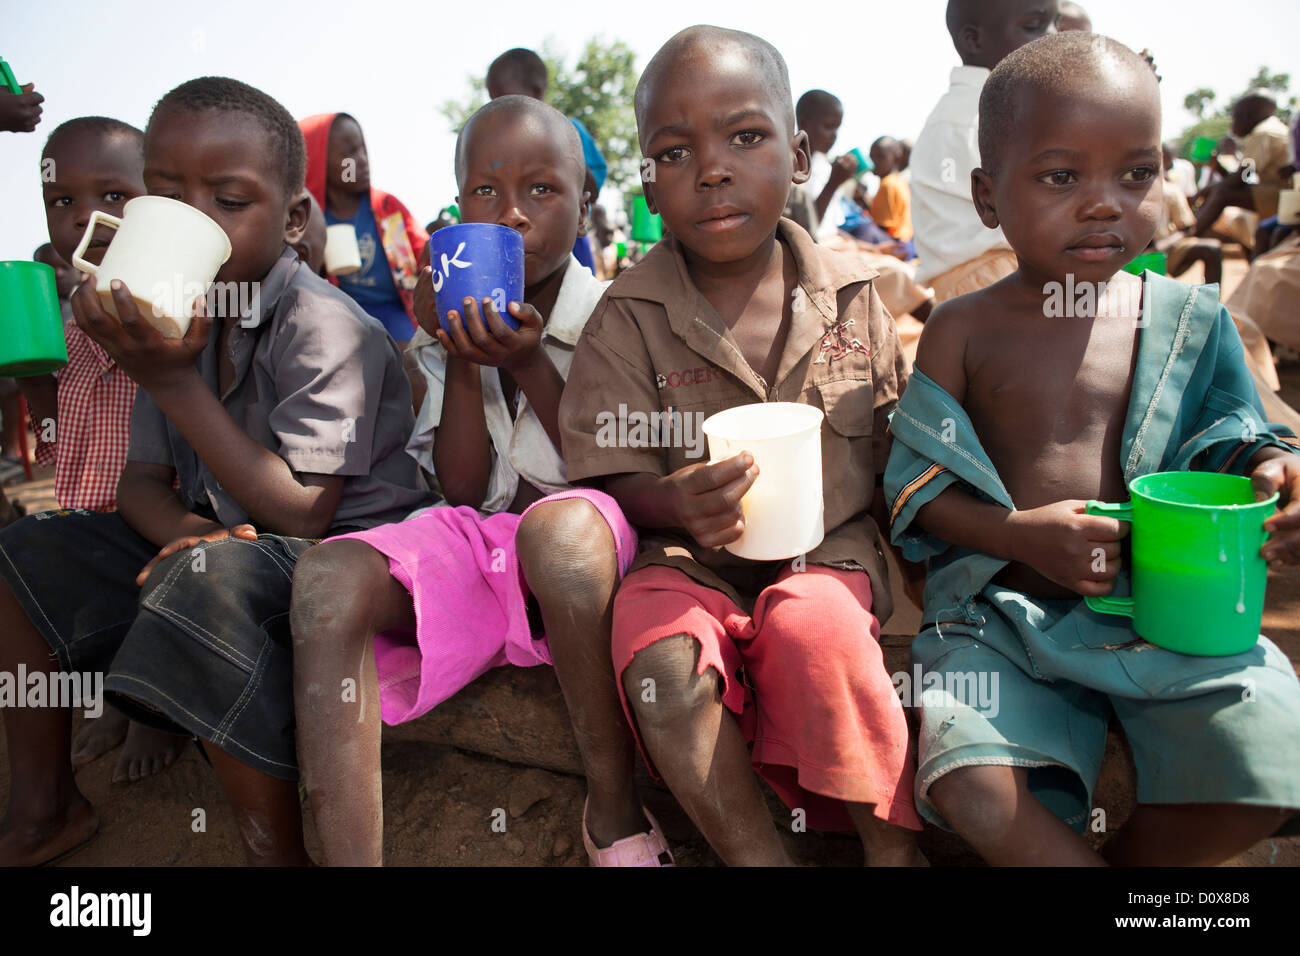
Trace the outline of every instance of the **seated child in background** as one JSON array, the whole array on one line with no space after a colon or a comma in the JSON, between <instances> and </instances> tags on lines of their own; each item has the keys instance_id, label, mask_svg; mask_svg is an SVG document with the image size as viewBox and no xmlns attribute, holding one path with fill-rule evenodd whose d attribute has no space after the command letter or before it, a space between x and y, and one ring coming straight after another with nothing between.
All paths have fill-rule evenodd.
<instances>
[{"instance_id":1,"label":"seated child in background","mask_svg":"<svg viewBox=\"0 0 1300 956\"><path fill-rule=\"evenodd\" d=\"M869 510L879 501L877 475L889 450L885 419L907 379L892 321L875 294L870 270L813 244L806 232L781 217L791 183L807 179L809 138L796 130L786 68L776 48L755 36L714 27L693 27L674 36L653 58L638 82L635 104L642 154L654 160L654 180L644 184L648 204L663 217L668 237L612 284L582 334L560 410L568 479L600 482L642 532L641 550L613 603L613 664L644 754L722 859L729 864L786 864L786 851L751 766L814 828L859 828L871 864L917 863L908 730L876 638L892 606L882 542ZM609 415L659 422L665 413L693 421L734 406L765 401L803 402L821 408L826 537L821 546L793 563L748 561L717 549L744 531L739 501L757 474L748 453L708 464L702 437L662 435L653 448L609 441Z\"/></svg>"},{"instance_id":2,"label":"seated child in background","mask_svg":"<svg viewBox=\"0 0 1300 956\"><path fill-rule=\"evenodd\" d=\"M544 61L534 51L524 48L514 48L500 55L490 64L485 80L485 86L491 100L508 95L521 95L543 101L549 81L549 71ZM594 205L607 177L608 165L589 130L579 119L570 117L570 121L578 132L581 141L586 169L584 187ZM593 252L586 236L580 236L574 246L574 255L583 266L594 273L598 273Z\"/></svg>"},{"instance_id":3,"label":"seated child in background","mask_svg":"<svg viewBox=\"0 0 1300 956\"><path fill-rule=\"evenodd\" d=\"M402 450L414 418L398 350L379 323L301 263L284 238L307 222L307 204L301 200L304 150L300 129L280 104L260 91L231 79L207 77L183 83L158 101L145 134L145 184L151 193L185 201L214 219L231 240L232 254L216 276L218 282L256 285L256 294L220 297L196 317L184 339L164 339L139 315L129 289L113 283L120 322L102 310L92 277L72 297L78 324L138 385L116 512L59 511L26 517L0 534L0 671L36 673L105 672L108 701L148 725L200 739L234 811L250 863L304 863L293 722L289 611L292 564L319 536L396 520L430 499L417 466ZM13 789L0 831L0 864L41 863L88 840L98 827L94 811L77 786L67 755L71 707L6 708L4 721ZM250 299L261 311L237 312Z\"/></svg>"},{"instance_id":4,"label":"seated child in background","mask_svg":"<svg viewBox=\"0 0 1300 956\"><path fill-rule=\"evenodd\" d=\"M875 223L906 248L908 260L916 257L911 212L910 187L900 172L903 155L901 144L891 137L885 136L876 140L870 148L870 158L881 181L875 195L871 201L869 210Z\"/></svg>"},{"instance_id":5,"label":"seated child in background","mask_svg":"<svg viewBox=\"0 0 1300 956\"><path fill-rule=\"evenodd\" d=\"M435 507L403 522L335 538L306 555L295 573L293 621L299 750L316 823L330 865L381 864L383 813L380 783L380 723L399 724L424 714L494 666L556 663L589 775L590 793L617 859L649 866L672 861L654 823L642 815L633 784L633 751L608 666L593 668L584 645L609 645L608 610L619 575L635 555L636 535L610 497L598 491L568 488L559 451L558 405L575 343L605 287L573 259L574 237L582 236L590 197L584 188L586 168L578 135L560 112L531 97L507 96L494 99L471 117L458 137L455 166L463 221L508 224L525 238L525 302L508 304L520 327L512 332L488 299L453 311L452 333L439 328L430 269L422 272L416 298L422 330L412 344L428 388L408 450L434 475L450 507ZM522 516L546 515L531 535L519 533ZM341 699L337 689L346 678L357 681L359 694ZM595 681L603 683L603 701L590 692ZM572 533L589 518L590 536Z\"/></svg>"},{"instance_id":6,"label":"seated child in background","mask_svg":"<svg viewBox=\"0 0 1300 956\"><path fill-rule=\"evenodd\" d=\"M843 106L839 98L824 90L814 89L806 92L800 97L796 106L796 127L807 134L811 156L810 173L807 182L796 186L807 193L813 205L814 225L808 231L820 241L833 236L846 219L839 200L840 188L853 178L858 169L858 161L851 155L845 154L831 161L829 154L835 143L843 120Z\"/></svg>"},{"instance_id":7,"label":"seated child in background","mask_svg":"<svg viewBox=\"0 0 1300 956\"><path fill-rule=\"evenodd\" d=\"M1291 153L1289 130L1277 115L1277 101L1270 92L1254 92L1242 97L1232 107L1232 132L1242 143L1242 164L1208 189L1204 202L1197 211L1195 235L1204 236L1213 229L1226 208L1235 207L1254 212L1261 221L1277 215L1280 191L1290 186L1290 175L1294 170L1295 157ZM1249 250L1253 245L1253 226L1244 241Z\"/></svg>"},{"instance_id":8,"label":"seated child in background","mask_svg":"<svg viewBox=\"0 0 1300 956\"><path fill-rule=\"evenodd\" d=\"M323 209L327 225L347 223L354 225L361 256L361 269L332 280L368 313L379 319L397 344L405 344L417 328L413 309L413 293L419 271L418 264L428 236L404 205L396 197L371 186L369 161L363 134L357 121L346 112L313 115L299 122L307 147L306 187Z\"/></svg>"},{"instance_id":9,"label":"seated child in background","mask_svg":"<svg viewBox=\"0 0 1300 956\"><path fill-rule=\"evenodd\" d=\"M1160 98L1156 79L1144 60L1113 40L1077 32L1043 38L1009 55L990 76L981 96L980 167L974 174L977 209L989 229L1000 225L1019 257L1018 271L994 285L938 307L926 327L913 377L890 425L895 439L886 477L895 539L911 558L930 557L922 632L912 646L913 663L954 687L953 677L992 674L997 708L957 700L922 708L917 777L917 801L928 820L954 828L991 864L1198 864L1224 861L1274 832L1300 803L1300 685L1289 662L1268 639L1237 657L1196 657L1160 649L1136 638L1129 621L1091 611L1079 596L1109 594L1121 569L1121 522L1083 513L1086 500L1121 501L1132 478L1152 472L1193 469L1250 475L1260 493L1280 490L1285 513L1268 518L1263 556L1274 567L1300 556L1300 458L1288 449L1295 437L1265 421L1233 322L1212 291L1151 274L1139 279L1120 270L1152 236L1161 211ZM1136 763L1138 807L1099 857L1078 834L1088 825L1112 707L1123 727ZM1075 287L1107 285L1091 315L1051 319L1045 295L1069 278Z\"/></svg>"},{"instance_id":10,"label":"seated child in background","mask_svg":"<svg viewBox=\"0 0 1300 956\"><path fill-rule=\"evenodd\" d=\"M927 119L913 150L911 193L916 252L920 258L916 281L932 287L938 303L991 284L1016 269L1016 258L1001 231L983 228L970 194L970 172L979 165L977 134L979 122L978 106L981 88L993 67L1012 50L1043 35L1056 32L1057 0L949 0L946 10L946 24L963 65L952 70L950 86Z\"/></svg>"},{"instance_id":11,"label":"seated child in background","mask_svg":"<svg viewBox=\"0 0 1300 956\"><path fill-rule=\"evenodd\" d=\"M143 134L131 125L105 117L80 117L61 124L48 137L42 155L56 175L41 180L49 237L47 262L55 267L61 306L65 311L64 333L69 363L53 375L24 378L20 383L29 404L36 437L36 463L55 467L55 496L61 509L111 512L117 508L117 485L127 460L131 412L137 385L103 348L75 324L69 298L83 277L69 263L95 209L120 217L126 202L145 193L143 178ZM132 781L160 772L176 758L184 741L134 721L110 707L84 727L72 744L73 766L86 764L126 741L112 773L113 782ZM114 233L107 225L99 225L83 257L98 265Z\"/></svg>"}]
</instances>

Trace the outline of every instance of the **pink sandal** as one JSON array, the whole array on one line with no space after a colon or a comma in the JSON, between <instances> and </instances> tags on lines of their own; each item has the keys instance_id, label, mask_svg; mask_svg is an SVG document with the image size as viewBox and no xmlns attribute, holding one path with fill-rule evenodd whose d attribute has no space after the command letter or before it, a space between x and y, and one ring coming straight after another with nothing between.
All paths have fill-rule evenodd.
<instances>
[{"instance_id":1,"label":"pink sandal","mask_svg":"<svg viewBox=\"0 0 1300 956\"><path fill-rule=\"evenodd\" d=\"M583 840L592 867L636 867L675 866L675 862L661 834L656 820L643 805L642 810L651 826L650 830L617 841L607 848L597 848L591 838L587 826L587 805L584 801L583 824Z\"/></svg>"}]
</instances>

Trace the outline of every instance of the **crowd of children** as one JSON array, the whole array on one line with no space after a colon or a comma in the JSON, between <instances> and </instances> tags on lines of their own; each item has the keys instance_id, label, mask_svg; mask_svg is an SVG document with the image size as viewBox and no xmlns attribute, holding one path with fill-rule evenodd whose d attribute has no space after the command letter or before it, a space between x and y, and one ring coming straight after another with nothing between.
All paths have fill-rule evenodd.
<instances>
[{"instance_id":1,"label":"crowd of children","mask_svg":"<svg viewBox=\"0 0 1300 956\"><path fill-rule=\"evenodd\" d=\"M1268 217L1295 152L1277 148L1276 103L1248 96L1233 114L1254 174L1188 192L1167 182L1158 82L1149 60L1092 30L1082 8L1053 0L949 0L946 24L962 63L914 143L883 135L868 150L830 158L845 107L824 89L794 98L780 51L750 33L697 25L674 35L645 66L634 99L645 199L666 235L633 264L604 256L616 230L593 206L606 166L587 129L543 102L547 69L532 50L507 50L487 71L488 102L460 129L452 162L460 196L436 221L505 224L524 238L523 300L437 302L425 230L396 198L372 186L362 126L343 112L296 120L270 95L231 78L194 78L160 98L144 132L103 116L69 120L45 144L59 174L43 186L50 240L35 255L56 268L70 362L56 374L19 380L39 436L38 461L53 465L60 511L17 517L0 532L0 673L101 672L111 711L72 740L70 707L4 707L10 794L0 830L0 864L43 864L91 840L99 823L72 770L127 740L114 777L133 780L164 770L188 739L200 746L231 806L249 864L305 864L301 785L329 865L383 863L382 727L419 718L494 666L554 666L587 777L581 839L592 866L672 866L672 850L634 785L638 752L726 864L789 863L759 778L814 829L857 830L868 865L926 865L916 839L926 823L955 830L991 864L1220 863L1290 825L1300 808L1300 684L1288 659L1267 639L1235 658L1198 658L1156 648L1082 602L1124 582L1121 522L1084 512L1087 500L1124 501L1130 480L1158 471L1228 471L1281 498L1261 554L1273 568L1300 562L1300 441L1268 417L1234 319L1213 288L1121 270L1150 245L1218 270L1222 242L1207 235L1229 205ZM759 473L749 452L712 462L695 443L608 441L607 417L696 417L760 401L808 404L821 411L824 540L794 561L750 561L724 549L746 531L741 501ZM109 291L120 320L67 264L95 209L115 214L143 194L171 197L207 213L231 240L218 282L258 284L254 302L207 300L182 339L160 336L119 281ZM992 674L1001 699L991 713L951 699L924 703L912 725L884 663L879 630L892 613L889 550L923 616L912 660L929 674ZM1098 854L1083 840L1112 712L1124 727L1136 763L1138 810ZM1260 315L1295 272L1296 237L1268 234L1241 304ZM1043 303L1049 285L1068 281L1100 290L1088 316L1054 319ZM324 271L327 227L346 224L356 232L362 267L342 277ZM0 127L35 129L40 95L0 94ZM112 235L101 225L85 255L99 263Z\"/></svg>"}]
</instances>

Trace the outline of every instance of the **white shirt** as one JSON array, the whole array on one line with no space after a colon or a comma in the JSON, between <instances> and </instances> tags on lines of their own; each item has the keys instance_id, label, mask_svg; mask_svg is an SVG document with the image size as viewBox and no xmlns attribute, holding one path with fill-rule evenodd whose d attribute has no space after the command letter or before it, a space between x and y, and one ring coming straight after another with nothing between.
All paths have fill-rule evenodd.
<instances>
[{"instance_id":1,"label":"white shirt","mask_svg":"<svg viewBox=\"0 0 1300 956\"><path fill-rule=\"evenodd\" d=\"M929 116L914 145L910 166L912 211L916 247L920 262L916 281L923 285L936 277L995 248L1011 249L1000 229L987 229L977 215L971 195L971 171L980 165L978 142L978 108L980 93L990 71L982 67L960 66L952 70L949 88Z\"/></svg>"},{"instance_id":2,"label":"white shirt","mask_svg":"<svg viewBox=\"0 0 1300 956\"><path fill-rule=\"evenodd\" d=\"M512 421L497 367L481 366L481 382L486 424L491 442L492 471L486 496L478 510L489 514L504 511L514 499L521 477L547 495L568 489L563 459L520 389L516 418ZM609 282L597 280L593 273L571 256L553 309L542 335L541 346L562 378L567 378L579 336ZM446 353L440 344L421 328L413 336L410 347L418 349L416 359L428 388L406 450L434 477L433 450L434 429L440 426L446 373Z\"/></svg>"},{"instance_id":3,"label":"white shirt","mask_svg":"<svg viewBox=\"0 0 1300 956\"><path fill-rule=\"evenodd\" d=\"M832 196L814 232L814 237L820 241L835 235L846 220L842 205L839 200L845 186L852 190L852 180L849 180ZM814 205L830 178L832 163L826 153L816 152L811 157L809 181L804 185Z\"/></svg>"},{"instance_id":4,"label":"white shirt","mask_svg":"<svg viewBox=\"0 0 1300 956\"><path fill-rule=\"evenodd\" d=\"M1196 170L1193 164L1187 159L1177 156L1173 161L1171 168L1165 174L1165 179L1179 188L1188 199L1196 196L1198 190Z\"/></svg>"}]
</instances>

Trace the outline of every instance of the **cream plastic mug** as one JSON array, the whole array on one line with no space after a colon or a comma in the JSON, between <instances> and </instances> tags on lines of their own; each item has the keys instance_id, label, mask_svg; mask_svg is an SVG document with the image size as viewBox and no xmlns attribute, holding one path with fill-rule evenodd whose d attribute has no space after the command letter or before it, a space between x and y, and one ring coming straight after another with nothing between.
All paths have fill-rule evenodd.
<instances>
[{"instance_id":1,"label":"cream plastic mug","mask_svg":"<svg viewBox=\"0 0 1300 956\"><path fill-rule=\"evenodd\" d=\"M759 469L759 475L741 502L746 527L740 538L724 547L731 553L752 560L785 560L814 550L824 538L824 512L821 445L822 410L807 404L770 402L738 406L708 417L701 427L708 438L711 461L718 461L749 451Z\"/></svg>"},{"instance_id":2,"label":"cream plastic mug","mask_svg":"<svg viewBox=\"0 0 1300 956\"><path fill-rule=\"evenodd\" d=\"M97 292L105 311L117 317L110 282L120 280L132 295L142 315L167 338L182 338L191 323L196 300L204 296L222 265L230 258L232 247L223 229L212 219L191 205L165 197L143 196L128 201L120 219L100 210L92 212L86 229L71 259L74 267L97 278ZM98 267L85 260L83 256L99 221L117 230Z\"/></svg>"},{"instance_id":3,"label":"cream plastic mug","mask_svg":"<svg viewBox=\"0 0 1300 956\"><path fill-rule=\"evenodd\" d=\"M327 226L327 238L324 254L326 271L332 275L348 275L361 269L361 255L354 225L345 223Z\"/></svg>"}]
</instances>

